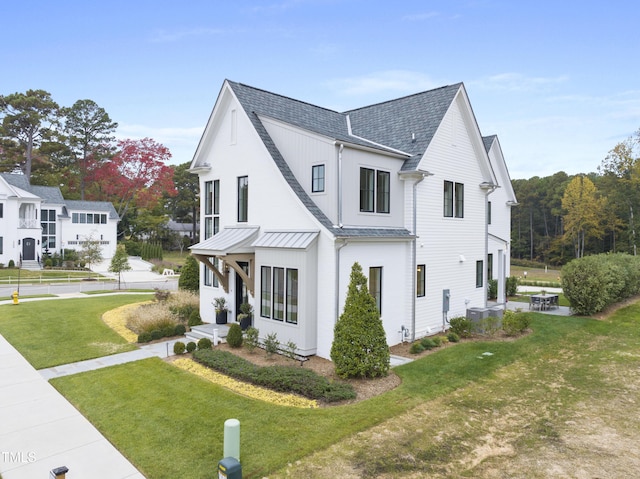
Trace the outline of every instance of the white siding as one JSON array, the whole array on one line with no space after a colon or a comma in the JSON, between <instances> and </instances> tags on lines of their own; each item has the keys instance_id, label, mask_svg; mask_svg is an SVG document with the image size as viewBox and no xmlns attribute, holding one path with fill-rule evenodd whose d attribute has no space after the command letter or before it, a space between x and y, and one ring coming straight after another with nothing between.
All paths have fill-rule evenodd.
<instances>
[{"instance_id":1,"label":"white siding","mask_svg":"<svg viewBox=\"0 0 640 479\"><path fill-rule=\"evenodd\" d=\"M449 289L451 294L448 318L465 315L467 307L481 307L486 305L486 280L481 288L476 288L476 261L482 260L486 270L485 247L485 194L478 185L487 179L482 173L481 163L483 159L469 137L477 132L471 131L458 102L454 102L429 147L420 167L433 174L418 185L418 199L417 212L418 222L417 257L416 264L426 264L426 296L416 299L416 337L434 333L443 329L443 289ZM445 180L464 184L464 218L443 217L443 192Z\"/></svg>"}]
</instances>

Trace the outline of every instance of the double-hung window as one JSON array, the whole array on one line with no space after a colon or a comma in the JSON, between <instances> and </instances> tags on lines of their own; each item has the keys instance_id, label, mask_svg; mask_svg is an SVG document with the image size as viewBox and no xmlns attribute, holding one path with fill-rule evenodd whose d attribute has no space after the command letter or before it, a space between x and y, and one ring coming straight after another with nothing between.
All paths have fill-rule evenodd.
<instances>
[{"instance_id":1,"label":"double-hung window","mask_svg":"<svg viewBox=\"0 0 640 479\"><path fill-rule=\"evenodd\" d=\"M312 193L325 192L325 164L321 164L312 166Z\"/></svg>"},{"instance_id":2,"label":"double-hung window","mask_svg":"<svg viewBox=\"0 0 640 479\"><path fill-rule=\"evenodd\" d=\"M443 200L444 208L444 217L449 217L464 218L464 184L460 183L456 183L449 181L444 181L444 196Z\"/></svg>"},{"instance_id":3,"label":"double-hung window","mask_svg":"<svg viewBox=\"0 0 640 479\"><path fill-rule=\"evenodd\" d=\"M390 213L390 174L388 171L376 170L368 168L360 168L360 212Z\"/></svg>"}]
</instances>

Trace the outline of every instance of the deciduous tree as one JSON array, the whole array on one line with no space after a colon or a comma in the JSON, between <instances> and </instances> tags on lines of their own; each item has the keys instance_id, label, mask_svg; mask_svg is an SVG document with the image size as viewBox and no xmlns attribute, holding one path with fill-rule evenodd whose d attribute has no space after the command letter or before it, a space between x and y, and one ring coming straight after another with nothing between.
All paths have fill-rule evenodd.
<instances>
[{"instance_id":1,"label":"deciduous tree","mask_svg":"<svg viewBox=\"0 0 640 479\"><path fill-rule=\"evenodd\" d=\"M125 246L124 244L119 244L116 249L115 253L111 260L109 268L108 267L109 272L118 273L118 289L120 289L121 283L121 273L132 269L128 261L128 257Z\"/></svg>"},{"instance_id":2,"label":"deciduous tree","mask_svg":"<svg viewBox=\"0 0 640 479\"><path fill-rule=\"evenodd\" d=\"M570 240L573 245L576 258L584 256L586 239L590 236L600 238L603 233L602 224L603 220L602 213L604 209L605 200L598 196L594 183L586 176L578 175L570 182L565 191L562 201L562 206L565 211L564 220L565 237Z\"/></svg>"}]
</instances>

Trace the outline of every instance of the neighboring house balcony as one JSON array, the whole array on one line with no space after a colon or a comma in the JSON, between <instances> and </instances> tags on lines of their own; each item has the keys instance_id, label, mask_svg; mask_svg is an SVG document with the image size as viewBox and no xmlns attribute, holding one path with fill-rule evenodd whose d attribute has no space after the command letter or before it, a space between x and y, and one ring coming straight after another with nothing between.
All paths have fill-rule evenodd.
<instances>
[{"instance_id":1,"label":"neighboring house balcony","mask_svg":"<svg viewBox=\"0 0 640 479\"><path fill-rule=\"evenodd\" d=\"M41 225L39 220L35 219L19 218L18 227L18 228L23 229L41 229Z\"/></svg>"}]
</instances>

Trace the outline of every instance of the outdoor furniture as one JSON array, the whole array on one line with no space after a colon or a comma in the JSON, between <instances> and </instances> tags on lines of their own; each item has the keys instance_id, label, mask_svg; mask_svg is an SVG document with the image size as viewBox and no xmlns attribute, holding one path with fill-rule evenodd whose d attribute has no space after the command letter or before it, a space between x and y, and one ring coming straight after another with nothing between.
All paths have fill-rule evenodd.
<instances>
[{"instance_id":1,"label":"outdoor furniture","mask_svg":"<svg viewBox=\"0 0 640 479\"><path fill-rule=\"evenodd\" d=\"M552 308L557 308L558 306L559 294L534 294L530 296L530 309L537 309L541 311L544 310L548 310Z\"/></svg>"}]
</instances>

